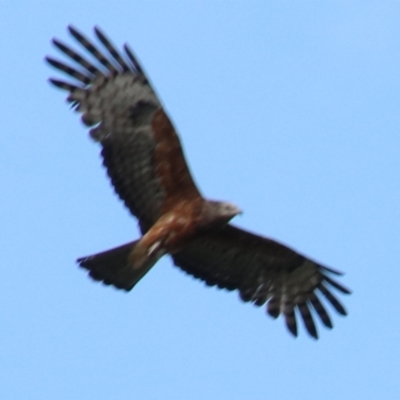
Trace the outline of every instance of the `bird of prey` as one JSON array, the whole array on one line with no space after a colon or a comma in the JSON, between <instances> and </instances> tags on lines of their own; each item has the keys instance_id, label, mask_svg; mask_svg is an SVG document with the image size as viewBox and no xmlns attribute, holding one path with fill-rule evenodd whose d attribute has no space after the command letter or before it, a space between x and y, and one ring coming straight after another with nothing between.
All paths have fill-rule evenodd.
<instances>
[{"instance_id":1,"label":"bird of prey","mask_svg":"<svg viewBox=\"0 0 400 400\"><path fill-rule=\"evenodd\" d=\"M232 218L242 211L232 203L205 199L194 182L185 159L180 140L166 112L133 52L126 44L120 53L99 28L93 28L99 44L94 44L75 28L69 25L68 30L86 54L82 54L57 39L53 39L53 44L70 59L70 64L46 56L49 64L73 78L71 82L51 78L49 82L69 93L67 99L75 110L82 114L82 120L90 129L90 137L100 144L103 162L115 191L133 216L137 218L142 235L139 239L110 250L78 259L78 264L89 272L90 278L129 292L161 257L167 254L171 256L174 264L187 273L203 281L209 286L238 291L242 300L260 306L265 305L269 315L276 318L282 313L289 331L296 337L298 332L296 316L301 318L308 333L318 339L315 316L329 329L333 326L323 301L330 304L339 314L346 315L346 311L334 294L334 289L346 295L351 292L333 279L341 273L318 263L271 239L248 232L229 223Z\"/></svg>"}]
</instances>

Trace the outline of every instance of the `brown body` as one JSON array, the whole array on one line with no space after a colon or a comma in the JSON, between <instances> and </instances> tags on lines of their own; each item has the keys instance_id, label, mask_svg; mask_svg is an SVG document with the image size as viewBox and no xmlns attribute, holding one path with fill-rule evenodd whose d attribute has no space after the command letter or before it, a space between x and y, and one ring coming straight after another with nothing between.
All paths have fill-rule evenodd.
<instances>
[{"instance_id":1,"label":"brown body","mask_svg":"<svg viewBox=\"0 0 400 400\"><path fill-rule=\"evenodd\" d=\"M168 209L146 233L142 237L131 253L130 260L134 268L140 268L144 263L147 257L157 253L161 255L166 253L173 254L179 251L191 238L195 236L198 229L198 226L201 222L201 217L204 201L200 196L193 201L189 201L185 199L180 199L173 208Z\"/></svg>"},{"instance_id":2,"label":"brown body","mask_svg":"<svg viewBox=\"0 0 400 400\"><path fill-rule=\"evenodd\" d=\"M95 27L95 34L104 47L106 55L74 28L69 27L70 33L96 61L92 62L56 39L52 42L77 65L72 66L48 57L48 62L74 79L74 83L51 79L53 84L69 92L68 100L78 112L82 112L82 120L87 126L96 126L90 130L91 137L101 145L103 162L116 192L138 221L143 236L137 240L107 251L79 259L79 265L88 270L92 278L121 289L130 290L165 253L171 255L175 265L209 285L230 290L238 290L242 299L260 306L265 304L269 314L275 318L282 314L291 333L297 335L296 309L301 316L309 334L317 339L317 332L312 312L316 314L327 328L332 328L332 322L322 300L328 302L338 313L345 315L346 311L331 291L336 290L345 294L350 292L329 276L340 274L309 259L287 247L272 240L233 226L228 222L241 211L232 203L211 201L204 198L195 184L186 162L178 135L141 67L128 46L124 46L125 54L121 55L99 29Z\"/></svg>"}]
</instances>

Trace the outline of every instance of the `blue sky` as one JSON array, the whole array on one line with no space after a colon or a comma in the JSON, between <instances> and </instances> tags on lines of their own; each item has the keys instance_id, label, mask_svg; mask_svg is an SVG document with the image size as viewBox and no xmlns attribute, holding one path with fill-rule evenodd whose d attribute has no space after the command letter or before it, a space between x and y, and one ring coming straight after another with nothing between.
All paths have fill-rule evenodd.
<instances>
[{"instance_id":1,"label":"blue sky","mask_svg":"<svg viewBox=\"0 0 400 400\"><path fill-rule=\"evenodd\" d=\"M231 1L70 2L41 1L0 2L0 45L3 61L0 65L1 150L0 155L0 241L2 249L0 292L0 360L0 397L4 399L238 399L399 399L400 329L397 293L400 276L400 131L400 3L380 1ZM46 54L58 55L49 42L54 36L73 44L65 29L70 22L88 35L97 23L118 46L128 41L140 59L181 136L190 167L203 193L208 197L233 201L245 211L234 223L245 228L282 241L329 266L347 272L341 282L353 290L352 296L341 297L350 315L345 318L332 314L335 326L331 332L319 326L320 341L311 340L302 329L296 340L288 334L282 320L274 321L261 309L240 302L237 295L209 288L182 273L165 257L129 295L92 282L75 264L75 258L117 246L138 236L137 224L115 196L100 165L99 148L91 142L77 115L67 109L62 92L51 88L46 79L57 74L42 61Z\"/></svg>"}]
</instances>

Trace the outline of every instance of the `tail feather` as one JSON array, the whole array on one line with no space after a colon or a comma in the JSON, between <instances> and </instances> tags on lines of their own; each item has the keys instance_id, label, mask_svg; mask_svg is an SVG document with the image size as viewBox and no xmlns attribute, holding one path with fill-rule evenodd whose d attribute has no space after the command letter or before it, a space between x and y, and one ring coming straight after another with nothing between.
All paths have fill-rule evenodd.
<instances>
[{"instance_id":1,"label":"tail feather","mask_svg":"<svg viewBox=\"0 0 400 400\"><path fill-rule=\"evenodd\" d=\"M152 267L159 259L158 255L151 257L138 268L134 268L129 261L129 255L139 241L134 241L110 250L89 256L80 258L77 261L80 267L88 270L91 278L97 281L101 281L107 285L112 285L119 289L130 291L135 285Z\"/></svg>"}]
</instances>

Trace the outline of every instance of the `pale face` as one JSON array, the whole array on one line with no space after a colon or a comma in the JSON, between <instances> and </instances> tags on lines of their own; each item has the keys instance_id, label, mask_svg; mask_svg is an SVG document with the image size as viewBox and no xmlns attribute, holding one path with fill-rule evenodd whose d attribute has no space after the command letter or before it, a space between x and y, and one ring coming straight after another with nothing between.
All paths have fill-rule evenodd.
<instances>
[{"instance_id":1,"label":"pale face","mask_svg":"<svg viewBox=\"0 0 400 400\"><path fill-rule=\"evenodd\" d=\"M226 202L221 202L216 204L218 204L218 212L220 216L224 216L230 219L239 214L243 213L241 209L237 206L234 204Z\"/></svg>"},{"instance_id":2,"label":"pale face","mask_svg":"<svg viewBox=\"0 0 400 400\"><path fill-rule=\"evenodd\" d=\"M208 199L203 205L202 215L199 222L199 228L204 229L208 229L213 228L227 224L231 219L242 212L237 206L231 203L227 202L209 201Z\"/></svg>"}]
</instances>

